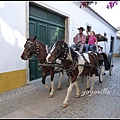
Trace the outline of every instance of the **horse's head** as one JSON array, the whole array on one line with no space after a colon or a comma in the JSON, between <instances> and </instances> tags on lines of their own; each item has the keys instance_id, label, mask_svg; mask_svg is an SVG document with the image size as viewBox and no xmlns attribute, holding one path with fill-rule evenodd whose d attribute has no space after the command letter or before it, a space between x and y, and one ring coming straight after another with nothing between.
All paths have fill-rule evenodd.
<instances>
[{"instance_id":1,"label":"horse's head","mask_svg":"<svg viewBox=\"0 0 120 120\"><path fill-rule=\"evenodd\" d=\"M26 60L31 57L34 52L34 48L36 37L36 36L33 38L31 37L27 39L27 40L24 46L24 50L21 56L21 59Z\"/></svg>"},{"instance_id":2,"label":"horse's head","mask_svg":"<svg viewBox=\"0 0 120 120\"><path fill-rule=\"evenodd\" d=\"M46 60L48 63L52 63L56 61L56 59L64 60L67 56L67 53L69 49L68 46L64 41L65 40L57 40L59 41L55 42L53 46L52 47L52 48L48 54L46 58Z\"/></svg>"}]
</instances>

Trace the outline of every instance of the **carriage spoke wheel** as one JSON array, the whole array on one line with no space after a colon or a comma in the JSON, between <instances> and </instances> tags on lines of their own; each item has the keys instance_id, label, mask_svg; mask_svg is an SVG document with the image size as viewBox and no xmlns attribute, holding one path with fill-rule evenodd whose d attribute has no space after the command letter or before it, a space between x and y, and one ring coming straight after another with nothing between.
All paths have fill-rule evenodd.
<instances>
[{"instance_id":1,"label":"carriage spoke wheel","mask_svg":"<svg viewBox=\"0 0 120 120\"><path fill-rule=\"evenodd\" d=\"M99 76L99 82L102 83L104 78L105 72L105 68L104 61L103 63L100 67Z\"/></svg>"},{"instance_id":2,"label":"carriage spoke wheel","mask_svg":"<svg viewBox=\"0 0 120 120\"><path fill-rule=\"evenodd\" d=\"M113 59L111 57L110 64L109 75L111 76L112 71L113 67Z\"/></svg>"}]
</instances>

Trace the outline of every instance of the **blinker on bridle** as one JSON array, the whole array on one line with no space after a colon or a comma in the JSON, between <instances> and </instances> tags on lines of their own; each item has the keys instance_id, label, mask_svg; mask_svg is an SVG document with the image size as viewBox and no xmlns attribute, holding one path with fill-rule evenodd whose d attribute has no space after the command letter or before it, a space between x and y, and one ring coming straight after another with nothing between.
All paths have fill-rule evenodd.
<instances>
[{"instance_id":1,"label":"blinker on bridle","mask_svg":"<svg viewBox=\"0 0 120 120\"><path fill-rule=\"evenodd\" d=\"M29 55L31 51L32 52L33 52L37 54L39 53L39 44L38 46L37 41L31 42L32 41L28 41L26 42L31 44L31 48L30 51L28 53L24 51L25 54L28 55L29 59L30 57ZM36 44L36 48L35 49L34 44Z\"/></svg>"}]
</instances>

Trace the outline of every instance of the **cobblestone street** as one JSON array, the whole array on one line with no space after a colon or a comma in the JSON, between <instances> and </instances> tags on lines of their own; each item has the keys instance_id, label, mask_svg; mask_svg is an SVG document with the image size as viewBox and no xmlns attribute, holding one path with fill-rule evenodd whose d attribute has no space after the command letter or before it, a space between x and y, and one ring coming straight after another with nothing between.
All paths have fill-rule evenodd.
<instances>
[{"instance_id":1,"label":"cobblestone street","mask_svg":"<svg viewBox=\"0 0 120 120\"><path fill-rule=\"evenodd\" d=\"M80 98L75 98L75 86L70 96L67 108L62 108L61 106L64 99L66 95L68 83L67 85L67 81L68 82L66 74L64 75L64 79L62 83L61 88L60 90L57 90L57 86L59 78L59 76L55 74L55 94L53 98L49 98L49 91L47 91L41 82L32 84L31 85L27 85L18 89L7 92L0 94L0 118L120 118L120 58L114 58L113 64L114 64L113 70L112 72L112 76L109 76L109 72L107 70L106 73L103 83L100 83L98 77L96 77L93 94L92 95L88 94L83 95L83 92L86 92L85 83L86 85L86 80L83 80L83 84L81 79L78 80L79 86L82 94L81 94ZM46 84L50 84L50 79L46 80ZM102 94L98 93L98 91L102 91Z\"/></svg>"}]
</instances>

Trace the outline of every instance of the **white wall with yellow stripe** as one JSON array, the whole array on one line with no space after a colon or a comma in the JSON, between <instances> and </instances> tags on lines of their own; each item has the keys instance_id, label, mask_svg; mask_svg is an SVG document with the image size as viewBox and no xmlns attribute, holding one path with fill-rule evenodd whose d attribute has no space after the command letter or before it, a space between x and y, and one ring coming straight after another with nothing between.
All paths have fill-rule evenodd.
<instances>
[{"instance_id":1,"label":"white wall with yellow stripe","mask_svg":"<svg viewBox=\"0 0 120 120\"><path fill-rule=\"evenodd\" d=\"M18 88L23 86L26 85L26 62L22 60L21 60L20 56L23 50L24 44L26 41L26 27L25 8L25 2L15 2L9 1L11 2L1 1L0 4L0 93L1 93Z\"/></svg>"}]
</instances>

